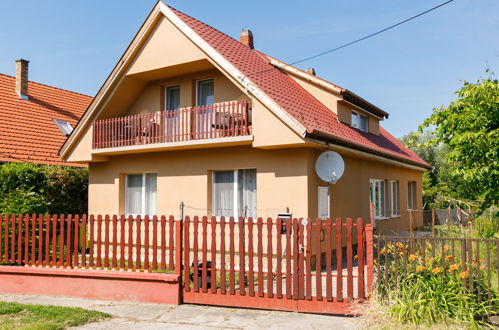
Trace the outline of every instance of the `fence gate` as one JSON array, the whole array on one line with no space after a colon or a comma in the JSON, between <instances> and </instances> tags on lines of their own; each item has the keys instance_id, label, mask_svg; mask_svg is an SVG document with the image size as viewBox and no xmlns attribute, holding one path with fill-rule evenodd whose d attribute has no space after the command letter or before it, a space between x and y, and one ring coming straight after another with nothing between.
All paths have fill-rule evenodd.
<instances>
[{"instance_id":1,"label":"fence gate","mask_svg":"<svg viewBox=\"0 0 499 330\"><path fill-rule=\"evenodd\" d=\"M365 227L361 218L353 223L352 219L341 220L279 219L238 219L186 217L183 222L183 302L190 303L318 313L352 314L351 308L352 302L364 302L372 285L373 263L372 227L369 223Z\"/></svg>"}]
</instances>

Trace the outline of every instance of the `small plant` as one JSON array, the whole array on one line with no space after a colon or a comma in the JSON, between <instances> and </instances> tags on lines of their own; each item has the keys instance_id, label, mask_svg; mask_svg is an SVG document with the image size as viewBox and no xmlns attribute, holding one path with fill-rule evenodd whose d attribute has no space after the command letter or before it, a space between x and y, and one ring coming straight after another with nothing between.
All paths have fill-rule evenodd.
<instances>
[{"instance_id":1,"label":"small plant","mask_svg":"<svg viewBox=\"0 0 499 330\"><path fill-rule=\"evenodd\" d=\"M401 323L411 323L416 325L429 324L464 322L469 326L476 327L485 325L491 312L499 310L499 301L497 293L493 291L488 295L488 288L485 281L486 277L481 266L476 263L468 264L464 270L458 257L451 254L447 246L437 248L429 243L425 243L426 252L430 252L431 258L424 255L421 249L417 249L401 242L387 244L379 252L382 264L378 264L378 270L377 293L379 300L388 306L390 315Z\"/></svg>"},{"instance_id":2,"label":"small plant","mask_svg":"<svg viewBox=\"0 0 499 330\"><path fill-rule=\"evenodd\" d=\"M35 192L30 189L18 188L6 194L0 202L0 214L44 214L48 212L49 205L43 196Z\"/></svg>"}]
</instances>

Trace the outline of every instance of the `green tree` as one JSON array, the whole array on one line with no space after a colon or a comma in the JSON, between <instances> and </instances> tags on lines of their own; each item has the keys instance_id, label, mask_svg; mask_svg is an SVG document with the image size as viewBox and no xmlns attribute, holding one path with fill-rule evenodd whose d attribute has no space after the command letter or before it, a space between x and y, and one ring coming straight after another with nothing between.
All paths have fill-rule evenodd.
<instances>
[{"instance_id":1,"label":"green tree","mask_svg":"<svg viewBox=\"0 0 499 330\"><path fill-rule=\"evenodd\" d=\"M448 106L434 109L432 115L423 122L418 131L420 135L428 128L434 128L433 137L421 144L415 146L419 148L435 147L441 145L447 146L448 150L445 155L445 160L454 166L449 174L455 185L460 186L460 194L466 195L468 200L480 200L480 210L484 210L492 205L496 205L499 198L499 81L490 77L473 84L465 81L461 89L456 92L458 98Z\"/></svg>"}]
</instances>

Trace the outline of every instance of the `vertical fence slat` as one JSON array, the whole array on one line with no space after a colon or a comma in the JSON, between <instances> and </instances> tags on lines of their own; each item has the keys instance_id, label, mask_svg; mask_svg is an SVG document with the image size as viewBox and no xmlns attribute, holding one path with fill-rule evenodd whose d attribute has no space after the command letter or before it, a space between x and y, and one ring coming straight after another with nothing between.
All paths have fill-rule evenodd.
<instances>
[{"instance_id":1,"label":"vertical fence slat","mask_svg":"<svg viewBox=\"0 0 499 330\"><path fill-rule=\"evenodd\" d=\"M79 215L75 215L74 222L74 231L73 238L74 236L73 247L73 266L79 266L79 231L80 219Z\"/></svg>"},{"instance_id":2,"label":"vertical fence slat","mask_svg":"<svg viewBox=\"0 0 499 330\"><path fill-rule=\"evenodd\" d=\"M35 265L36 261L36 223L37 217L36 219L36 214L33 214L31 218L31 250L30 261L30 265ZM3 226L1 222L1 216L0 218L0 233ZM1 245L2 239L0 235L0 245ZM1 258L1 254L0 252L0 256ZM1 251L1 247L0 246L0 249Z\"/></svg>"},{"instance_id":3,"label":"vertical fence slat","mask_svg":"<svg viewBox=\"0 0 499 330\"><path fill-rule=\"evenodd\" d=\"M299 267L298 265L299 261L299 232L298 219L294 218L293 221L293 233L292 237L293 251L293 291L292 295L294 300L298 300L300 295L299 288L299 273L298 275Z\"/></svg>"},{"instance_id":4,"label":"vertical fence slat","mask_svg":"<svg viewBox=\"0 0 499 330\"><path fill-rule=\"evenodd\" d=\"M291 240L292 224L292 220L288 218L287 220L286 218L286 298L288 299L292 299L292 282L291 261L292 244Z\"/></svg>"},{"instance_id":5,"label":"vertical fence slat","mask_svg":"<svg viewBox=\"0 0 499 330\"><path fill-rule=\"evenodd\" d=\"M258 275L258 285L257 283L258 289L257 287L259 297L263 297L264 295L263 278L263 243L262 241L263 237L262 233L263 225L263 221L261 217L260 216L257 220L257 253Z\"/></svg>"},{"instance_id":6,"label":"vertical fence slat","mask_svg":"<svg viewBox=\"0 0 499 330\"><path fill-rule=\"evenodd\" d=\"M216 217L212 216L214 217L211 217L211 258L212 262L211 269L211 277L210 275L211 283L211 292L215 294L217 291L216 279L217 261L216 263L217 258L216 245L217 247L216 240Z\"/></svg>"},{"instance_id":7,"label":"vertical fence slat","mask_svg":"<svg viewBox=\"0 0 499 330\"><path fill-rule=\"evenodd\" d=\"M96 250L96 267L99 268L102 266L101 254L102 244L102 216L98 215L96 220L97 224L97 231Z\"/></svg>"},{"instance_id":8,"label":"vertical fence slat","mask_svg":"<svg viewBox=\"0 0 499 330\"><path fill-rule=\"evenodd\" d=\"M28 258L29 244L29 216L27 213L24 218L24 248L23 263L27 265L29 263ZM1 243L1 238L0 241ZM1 231L1 227L0 229Z\"/></svg>"},{"instance_id":9,"label":"vertical fence slat","mask_svg":"<svg viewBox=\"0 0 499 330\"><path fill-rule=\"evenodd\" d=\"M235 251L234 234L234 218L230 216L229 221L229 251L230 255L229 266L229 291L231 295L235 295L235 275L234 270L235 264L234 249Z\"/></svg>"},{"instance_id":10,"label":"vertical fence slat","mask_svg":"<svg viewBox=\"0 0 499 330\"><path fill-rule=\"evenodd\" d=\"M125 242L126 238L125 233L126 220L124 215L121 215L119 220L120 226L120 260L119 265L120 269L125 269L125 257L126 253Z\"/></svg>"},{"instance_id":11,"label":"vertical fence slat","mask_svg":"<svg viewBox=\"0 0 499 330\"><path fill-rule=\"evenodd\" d=\"M59 219L59 226L60 230L59 235L60 239L59 240L59 258L57 264L59 266L63 266L64 260L64 251L65 243L64 239L65 235L65 219L64 215L61 215Z\"/></svg>"},{"instance_id":12,"label":"vertical fence slat","mask_svg":"<svg viewBox=\"0 0 499 330\"><path fill-rule=\"evenodd\" d=\"M94 239L95 223L95 219L94 215L90 215L89 222L89 265L90 267L94 267L94 245L95 247Z\"/></svg>"},{"instance_id":13,"label":"vertical fence slat","mask_svg":"<svg viewBox=\"0 0 499 330\"><path fill-rule=\"evenodd\" d=\"M175 223L174 218L175 217L171 216L169 218L169 269L172 270L174 269L174 251L175 247L174 236L174 227Z\"/></svg>"},{"instance_id":14,"label":"vertical fence slat","mask_svg":"<svg viewBox=\"0 0 499 330\"><path fill-rule=\"evenodd\" d=\"M207 291L207 266L208 268L207 261L208 252L207 245L207 217L203 215L202 220L202 231L203 229L202 236L202 284L201 282L202 288L202 292L206 293Z\"/></svg>"},{"instance_id":15,"label":"vertical fence slat","mask_svg":"<svg viewBox=\"0 0 499 330\"><path fill-rule=\"evenodd\" d=\"M306 278L305 299L310 301L312 298L312 272L311 268L312 256L312 229L313 223L309 220L306 227L306 245L305 243L306 249L305 253L306 255L305 273Z\"/></svg>"},{"instance_id":16,"label":"vertical fence slat","mask_svg":"<svg viewBox=\"0 0 499 330\"><path fill-rule=\"evenodd\" d=\"M144 270L149 270L149 248L150 232L149 230L150 220L148 215L145 215L144 220Z\"/></svg>"},{"instance_id":17,"label":"vertical fence slat","mask_svg":"<svg viewBox=\"0 0 499 330\"><path fill-rule=\"evenodd\" d=\"M156 215L154 215L153 218L152 222L153 226L153 238L152 257L152 268L153 270L157 270L158 266L157 253L158 255L158 232L157 227L158 223L158 219Z\"/></svg>"},{"instance_id":18,"label":"vertical fence slat","mask_svg":"<svg viewBox=\"0 0 499 330\"><path fill-rule=\"evenodd\" d=\"M367 294L370 295L373 289L374 273L374 250L373 233L373 229L372 224L367 224L365 229L366 235L366 251L367 273ZM422 257L424 260L424 252ZM379 266L379 259L378 264Z\"/></svg>"},{"instance_id":19,"label":"vertical fence slat","mask_svg":"<svg viewBox=\"0 0 499 330\"><path fill-rule=\"evenodd\" d=\"M274 283L273 278L273 247L272 241L273 243L273 237L272 233L273 229L273 223L272 218L269 217L267 220L267 263L268 261L267 270L267 294L269 298L273 298L274 297L273 290Z\"/></svg>"},{"instance_id":20,"label":"vertical fence slat","mask_svg":"<svg viewBox=\"0 0 499 330\"><path fill-rule=\"evenodd\" d=\"M332 223L330 218L327 218L325 224L325 235L324 233L325 241L325 247L326 251L325 255L326 259L326 298L329 303L333 300L332 295L333 297L332 288L332 257L331 234L331 227Z\"/></svg>"},{"instance_id":21,"label":"vertical fence slat","mask_svg":"<svg viewBox=\"0 0 499 330\"><path fill-rule=\"evenodd\" d=\"M253 233L253 218L249 218L248 221L248 227L247 225L248 231L248 284L249 296L253 297L254 295L255 297L254 282L254 246L253 242L254 238Z\"/></svg>"},{"instance_id":22,"label":"vertical fence slat","mask_svg":"<svg viewBox=\"0 0 499 330\"><path fill-rule=\"evenodd\" d=\"M342 222L341 218L337 218L336 221L336 266L337 270L336 293L336 297L339 302L343 301L343 263L342 258L343 254L342 243Z\"/></svg>"},{"instance_id":23,"label":"vertical fence slat","mask_svg":"<svg viewBox=\"0 0 499 330\"><path fill-rule=\"evenodd\" d=\"M352 220L351 218L347 218L346 226L347 230L347 295L348 299L353 299L353 260L352 237Z\"/></svg>"},{"instance_id":24,"label":"vertical fence slat","mask_svg":"<svg viewBox=\"0 0 499 330\"><path fill-rule=\"evenodd\" d=\"M357 220L357 245L358 277L358 296L359 300L363 301L365 297L364 290L365 281L364 276L364 232L363 221L360 217Z\"/></svg>"},{"instance_id":25,"label":"vertical fence slat","mask_svg":"<svg viewBox=\"0 0 499 330\"><path fill-rule=\"evenodd\" d=\"M225 217L221 217L220 222L220 257L221 261L220 270L220 290L221 294L226 294L226 280L225 259L225 226Z\"/></svg>"},{"instance_id":26,"label":"vertical fence slat","mask_svg":"<svg viewBox=\"0 0 499 330\"><path fill-rule=\"evenodd\" d=\"M135 221L136 227L136 234L135 249L136 253L135 260L135 268L139 270L142 269L142 263L141 252L142 248L141 235L142 220L140 216L137 216Z\"/></svg>"},{"instance_id":27,"label":"vertical fence slat","mask_svg":"<svg viewBox=\"0 0 499 330\"><path fill-rule=\"evenodd\" d=\"M71 266L72 260L71 256L72 252L71 242L72 234L72 227L71 229L73 219L72 215L68 215L66 219L65 218L67 230L66 239L66 248L65 246L66 254L66 259L64 263L65 266Z\"/></svg>"},{"instance_id":28,"label":"vertical fence slat","mask_svg":"<svg viewBox=\"0 0 499 330\"><path fill-rule=\"evenodd\" d=\"M128 227L128 240L127 245L128 249L127 266L128 270L133 270L135 266L134 267L133 256L133 247L134 243L133 238L134 219L130 214L127 219Z\"/></svg>"},{"instance_id":29,"label":"vertical fence slat","mask_svg":"<svg viewBox=\"0 0 499 330\"><path fill-rule=\"evenodd\" d=\"M277 239L276 256L277 257L276 264L276 295L278 299L282 299L283 298L282 291L282 219L278 217L277 221L276 230Z\"/></svg>"},{"instance_id":30,"label":"vertical fence slat","mask_svg":"<svg viewBox=\"0 0 499 330\"><path fill-rule=\"evenodd\" d=\"M18 215L16 223L17 225L17 240L16 238L17 243L16 260L17 264L21 264L22 260L22 222L23 218L22 215Z\"/></svg>"},{"instance_id":31,"label":"vertical fence slat","mask_svg":"<svg viewBox=\"0 0 499 330\"><path fill-rule=\"evenodd\" d=\"M105 215L104 220L104 266L105 268L109 268L109 260L110 238L110 219L109 215Z\"/></svg>"},{"instance_id":32,"label":"vertical fence slat","mask_svg":"<svg viewBox=\"0 0 499 330\"><path fill-rule=\"evenodd\" d=\"M322 251L321 246L321 239L322 223L322 219L318 218L316 220L315 236L316 250L316 297L318 301L323 301L322 286L322 274L321 269L322 265L321 256Z\"/></svg>"},{"instance_id":33,"label":"vertical fence slat","mask_svg":"<svg viewBox=\"0 0 499 330\"><path fill-rule=\"evenodd\" d=\"M190 286L190 218L188 215L183 221L184 229L183 233L184 233L183 247L184 255L184 291L189 292L191 287Z\"/></svg>"},{"instance_id":34,"label":"vertical fence slat","mask_svg":"<svg viewBox=\"0 0 499 330\"><path fill-rule=\"evenodd\" d=\"M241 296L244 296L246 292L245 291L245 235L245 225L244 218L240 217L239 218L238 222L239 228L239 250L238 248L239 255L238 253L239 259L239 291Z\"/></svg>"},{"instance_id":35,"label":"vertical fence slat","mask_svg":"<svg viewBox=\"0 0 499 330\"><path fill-rule=\"evenodd\" d=\"M81 266L86 267L86 261L87 241L87 216L85 213L82 217L82 229L80 234L81 240L81 247L82 255Z\"/></svg>"},{"instance_id":36,"label":"vertical fence slat","mask_svg":"<svg viewBox=\"0 0 499 330\"><path fill-rule=\"evenodd\" d=\"M193 287L195 292L199 292L199 285L198 258L198 228L199 220L198 216L195 216L193 220Z\"/></svg>"},{"instance_id":37,"label":"vertical fence slat","mask_svg":"<svg viewBox=\"0 0 499 330\"><path fill-rule=\"evenodd\" d=\"M161 230L160 237L160 244L161 256L160 269L164 271L165 269L166 271L166 218L163 214L160 219L160 232ZM171 240L173 236L174 235L171 235L172 230L171 229L169 230L170 236L169 234L170 240L170 246L171 244ZM171 261L171 257L170 255L170 259ZM168 269L172 270L171 268Z\"/></svg>"},{"instance_id":38,"label":"vertical fence slat","mask_svg":"<svg viewBox=\"0 0 499 330\"><path fill-rule=\"evenodd\" d=\"M113 234L112 241L112 259L111 264L112 268L116 269L117 267L117 262L118 242L118 234L117 230L118 222L118 217L115 215L113 215L112 220L113 227L112 230Z\"/></svg>"}]
</instances>

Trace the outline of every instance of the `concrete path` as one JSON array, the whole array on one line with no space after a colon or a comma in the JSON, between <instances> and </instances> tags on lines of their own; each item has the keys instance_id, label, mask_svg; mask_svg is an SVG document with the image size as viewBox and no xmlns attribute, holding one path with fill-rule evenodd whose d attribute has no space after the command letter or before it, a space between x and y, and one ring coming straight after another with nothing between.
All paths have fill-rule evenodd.
<instances>
[{"instance_id":1,"label":"concrete path","mask_svg":"<svg viewBox=\"0 0 499 330\"><path fill-rule=\"evenodd\" d=\"M101 322L91 323L78 328L81 329L186 329L204 329L208 328L225 329L323 329L329 328L340 329L355 329L360 327L354 318L347 317L258 310L228 308L193 305L168 305L126 302L116 302L64 297L49 296L19 295L6 294L0 296L0 300L12 302L77 307L104 312L112 315L114 317Z\"/></svg>"}]
</instances>

